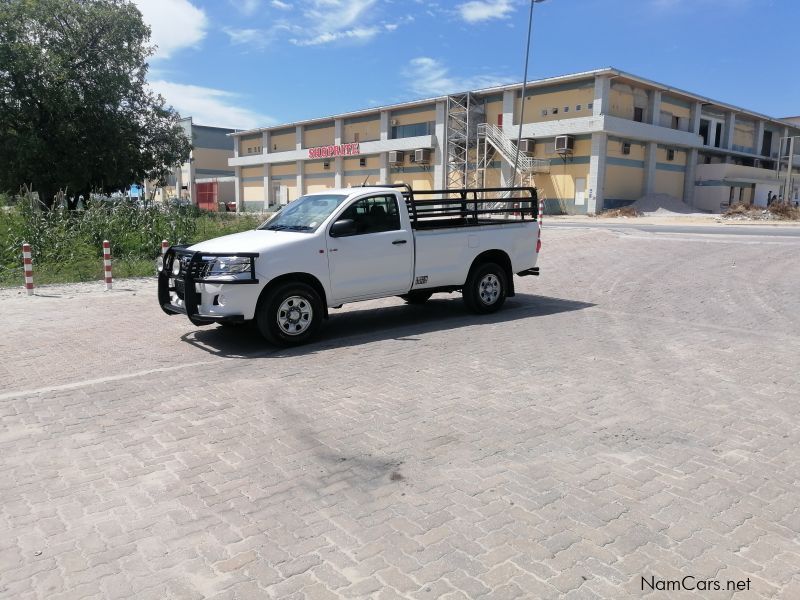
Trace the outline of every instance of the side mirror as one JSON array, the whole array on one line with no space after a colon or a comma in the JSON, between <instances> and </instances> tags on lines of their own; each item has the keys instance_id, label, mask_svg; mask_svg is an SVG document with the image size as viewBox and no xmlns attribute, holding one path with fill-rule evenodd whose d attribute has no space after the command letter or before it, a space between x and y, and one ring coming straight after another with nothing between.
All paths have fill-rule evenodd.
<instances>
[{"instance_id":1,"label":"side mirror","mask_svg":"<svg viewBox=\"0 0 800 600\"><path fill-rule=\"evenodd\" d=\"M352 219L339 219L331 225L330 232L331 237L340 237L353 235L357 233L357 229L355 221Z\"/></svg>"}]
</instances>

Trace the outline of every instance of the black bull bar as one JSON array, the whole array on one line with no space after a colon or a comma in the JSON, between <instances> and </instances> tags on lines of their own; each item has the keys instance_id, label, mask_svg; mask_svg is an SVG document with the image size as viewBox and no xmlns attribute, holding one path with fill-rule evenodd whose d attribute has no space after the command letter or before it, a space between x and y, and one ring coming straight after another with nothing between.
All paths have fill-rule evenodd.
<instances>
[{"instance_id":1,"label":"black bull bar","mask_svg":"<svg viewBox=\"0 0 800 600\"><path fill-rule=\"evenodd\" d=\"M163 311L168 315L185 314L193 324L198 326L218 322L239 322L245 320L242 314L213 317L198 314L200 295L195 288L195 284L202 283L233 285L259 284L255 270L255 260L260 253L219 253L188 250L186 246L171 246L163 256L163 265L158 274L158 301ZM250 262L249 278L235 279L221 279L208 276L212 265L218 257L227 257L248 258ZM172 304L172 291L183 301L183 307ZM176 260L179 266L177 272L173 270Z\"/></svg>"}]
</instances>

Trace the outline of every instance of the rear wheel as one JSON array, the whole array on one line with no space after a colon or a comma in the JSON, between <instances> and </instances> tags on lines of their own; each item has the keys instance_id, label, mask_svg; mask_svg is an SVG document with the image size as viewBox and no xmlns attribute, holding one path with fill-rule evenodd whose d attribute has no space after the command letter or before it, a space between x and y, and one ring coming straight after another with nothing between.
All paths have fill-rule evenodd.
<instances>
[{"instance_id":1,"label":"rear wheel","mask_svg":"<svg viewBox=\"0 0 800 600\"><path fill-rule=\"evenodd\" d=\"M505 302L507 291L507 275L504 269L496 263L489 262L477 265L471 270L463 289L463 295L464 301L470 311L480 314L487 314L499 310Z\"/></svg>"},{"instance_id":2,"label":"rear wheel","mask_svg":"<svg viewBox=\"0 0 800 600\"><path fill-rule=\"evenodd\" d=\"M287 282L268 292L262 299L256 312L256 321L259 331L268 342L280 346L296 346L310 341L318 331L323 313L322 301L316 291L309 285L298 282Z\"/></svg>"},{"instance_id":3,"label":"rear wheel","mask_svg":"<svg viewBox=\"0 0 800 600\"><path fill-rule=\"evenodd\" d=\"M422 304L426 302L433 295L432 292L418 291L412 291L408 293L400 296L407 304Z\"/></svg>"}]
</instances>

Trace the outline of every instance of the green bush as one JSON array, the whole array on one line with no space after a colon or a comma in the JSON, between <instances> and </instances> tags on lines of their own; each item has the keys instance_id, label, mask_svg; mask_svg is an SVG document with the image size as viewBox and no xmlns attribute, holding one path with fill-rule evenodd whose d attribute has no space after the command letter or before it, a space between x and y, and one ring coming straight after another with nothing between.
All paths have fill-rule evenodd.
<instances>
[{"instance_id":1,"label":"green bush","mask_svg":"<svg viewBox=\"0 0 800 600\"><path fill-rule=\"evenodd\" d=\"M0 208L0 286L18 285L22 282L21 247L23 242L31 243L36 284L90 280L102 278L102 241L109 240L115 264L115 275L119 277L153 274L153 258L159 255L161 240L166 239L172 244L189 244L227 234L255 228L262 220L252 215L202 213L195 207L173 207L166 209L155 206L143 208L131 204L107 205L97 202L84 211L71 211L60 209L46 211L36 210L31 202L22 201L13 207Z\"/></svg>"}]
</instances>

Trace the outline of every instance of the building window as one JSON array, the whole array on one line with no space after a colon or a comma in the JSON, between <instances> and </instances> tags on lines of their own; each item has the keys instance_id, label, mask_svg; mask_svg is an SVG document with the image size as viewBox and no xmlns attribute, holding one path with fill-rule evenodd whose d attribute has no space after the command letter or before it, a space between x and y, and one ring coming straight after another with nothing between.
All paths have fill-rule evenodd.
<instances>
[{"instance_id":1,"label":"building window","mask_svg":"<svg viewBox=\"0 0 800 600\"><path fill-rule=\"evenodd\" d=\"M677 130L680 129L680 118L677 116L672 115L672 128Z\"/></svg>"},{"instance_id":2,"label":"building window","mask_svg":"<svg viewBox=\"0 0 800 600\"><path fill-rule=\"evenodd\" d=\"M359 166L362 167L366 167L367 161L367 159L363 157L359 159Z\"/></svg>"},{"instance_id":3,"label":"building window","mask_svg":"<svg viewBox=\"0 0 800 600\"><path fill-rule=\"evenodd\" d=\"M553 115L558 114L558 109L557 107L553 107L552 109L552 113Z\"/></svg>"},{"instance_id":4,"label":"building window","mask_svg":"<svg viewBox=\"0 0 800 600\"><path fill-rule=\"evenodd\" d=\"M565 106L563 109L564 114L569 112L569 106Z\"/></svg>"},{"instance_id":5,"label":"building window","mask_svg":"<svg viewBox=\"0 0 800 600\"><path fill-rule=\"evenodd\" d=\"M324 161L323 164L323 169L325 170L329 170L330 168L330 162L328 161Z\"/></svg>"},{"instance_id":6,"label":"building window","mask_svg":"<svg viewBox=\"0 0 800 600\"><path fill-rule=\"evenodd\" d=\"M354 132L353 137L353 141L357 143L358 142L360 142L360 135L358 132Z\"/></svg>"},{"instance_id":7,"label":"building window","mask_svg":"<svg viewBox=\"0 0 800 600\"><path fill-rule=\"evenodd\" d=\"M413 124L393 126L391 129L391 139L396 139L420 136L431 135L431 124L427 122Z\"/></svg>"},{"instance_id":8,"label":"building window","mask_svg":"<svg viewBox=\"0 0 800 600\"><path fill-rule=\"evenodd\" d=\"M643 122L643 108L639 107L634 107L634 115L633 120L637 122Z\"/></svg>"},{"instance_id":9,"label":"building window","mask_svg":"<svg viewBox=\"0 0 800 600\"><path fill-rule=\"evenodd\" d=\"M587 104L587 109L589 110L593 110L593 102L592 104L591 102Z\"/></svg>"},{"instance_id":10,"label":"building window","mask_svg":"<svg viewBox=\"0 0 800 600\"><path fill-rule=\"evenodd\" d=\"M575 109L576 111L580 111L582 110L582 106L581 104L577 104Z\"/></svg>"},{"instance_id":11,"label":"building window","mask_svg":"<svg viewBox=\"0 0 800 600\"><path fill-rule=\"evenodd\" d=\"M667 161L673 161L675 157L675 150L670 148L666 150L666 157Z\"/></svg>"},{"instance_id":12,"label":"building window","mask_svg":"<svg viewBox=\"0 0 800 600\"><path fill-rule=\"evenodd\" d=\"M541 114L543 116L547 116L548 114L548 110L546 109L542 109Z\"/></svg>"},{"instance_id":13,"label":"building window","mask_svg":"<svg viewBox=\"0 0 800 600\"><path fill-rule=\"evenodd\" d=\"M631 146L629 142L622 142L621 145L621 153L624 155L629 155L631 150Z\"/></svg>"}]
</instances>

